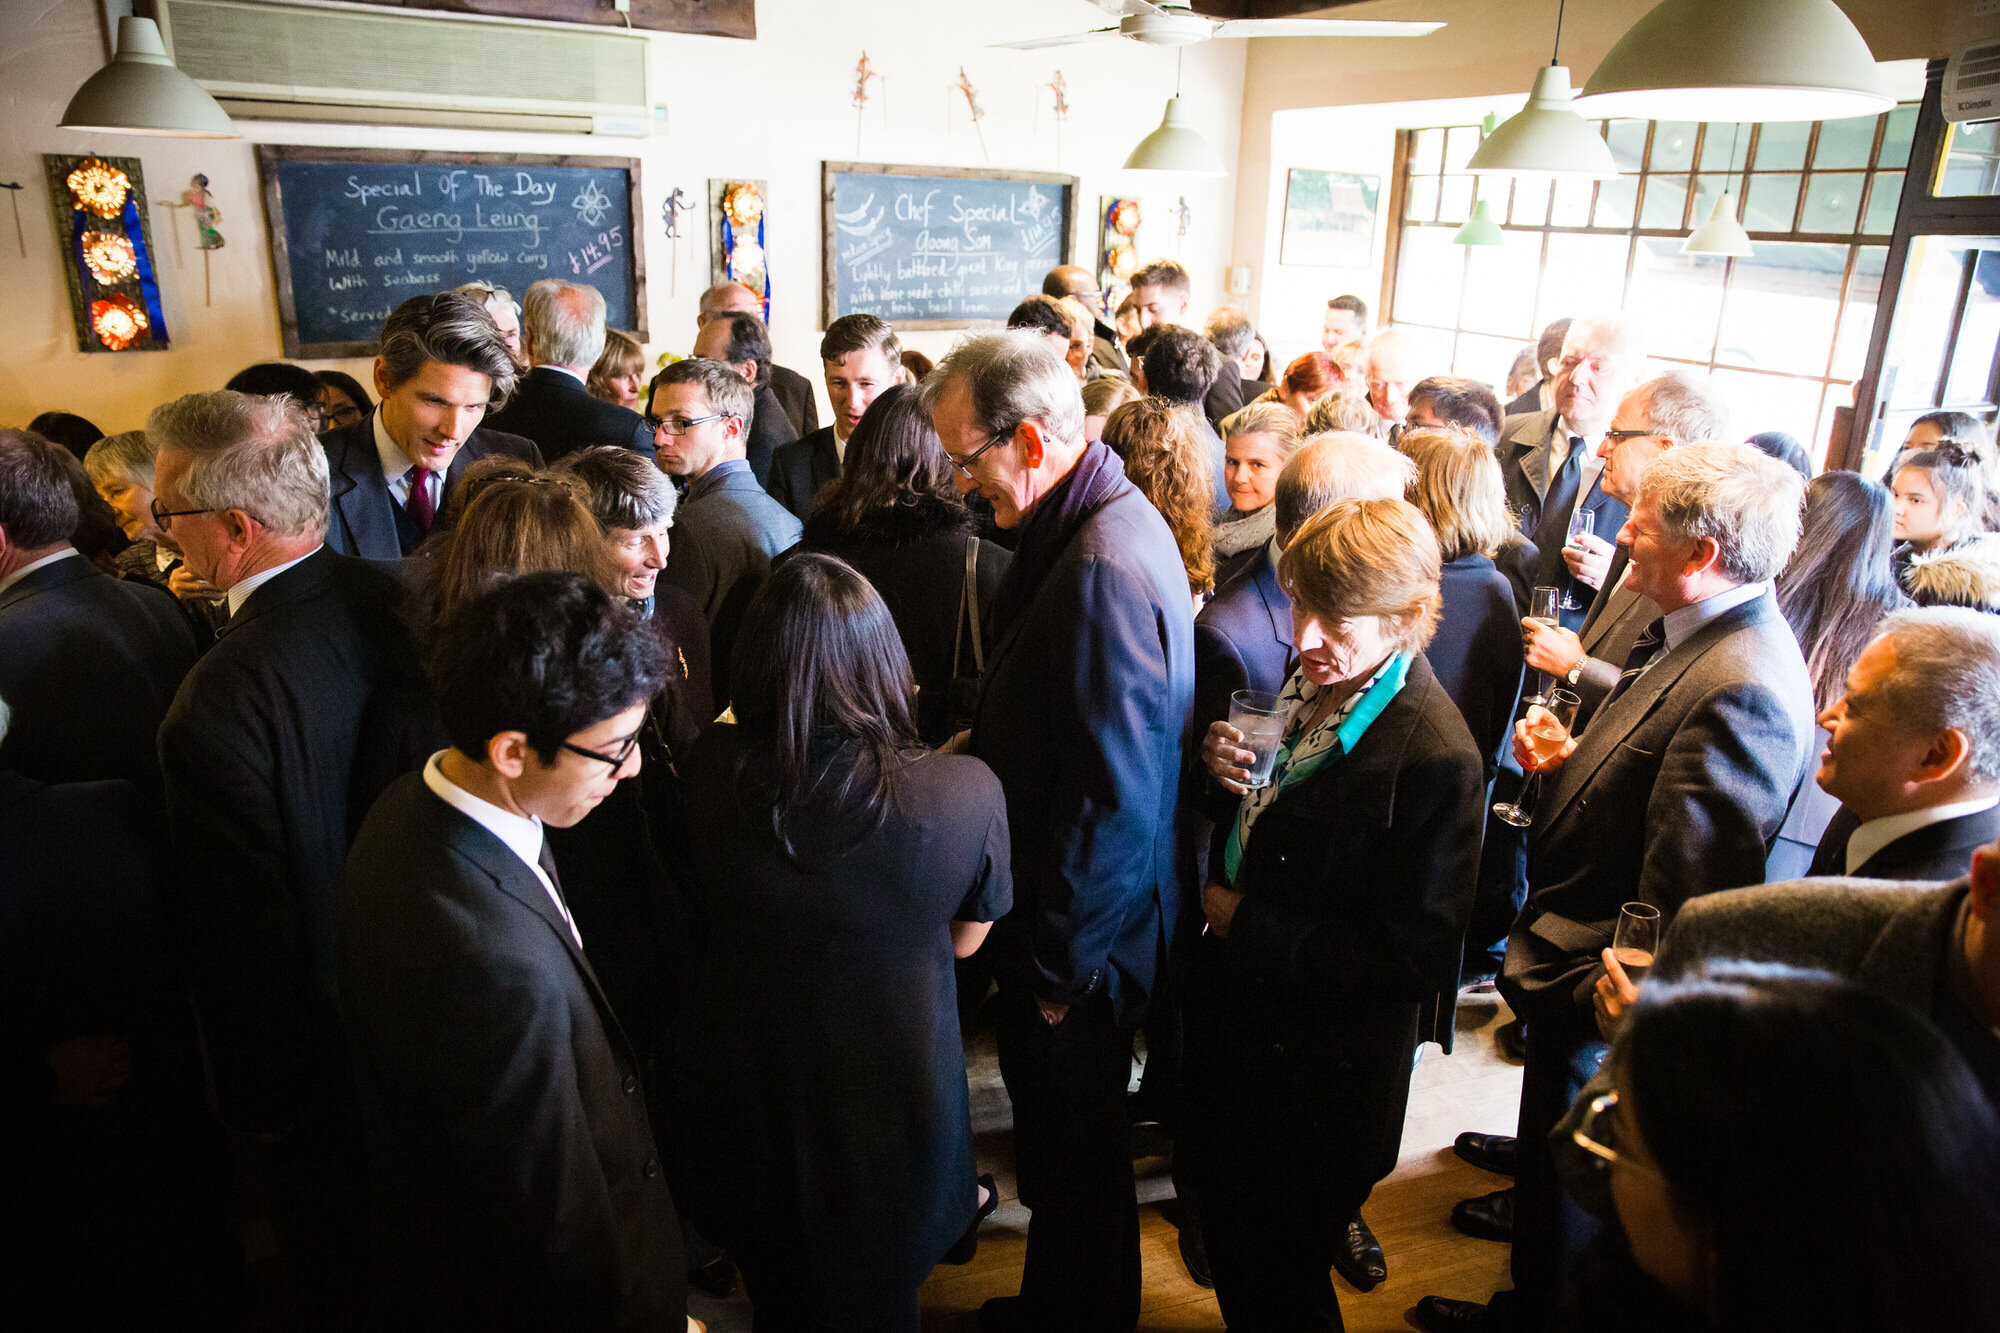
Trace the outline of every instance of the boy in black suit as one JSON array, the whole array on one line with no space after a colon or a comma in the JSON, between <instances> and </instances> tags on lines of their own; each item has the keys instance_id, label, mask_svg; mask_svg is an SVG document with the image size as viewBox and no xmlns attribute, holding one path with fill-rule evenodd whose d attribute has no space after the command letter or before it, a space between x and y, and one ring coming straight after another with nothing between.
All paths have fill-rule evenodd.
<instances>
[{"instance_id":1,"label":"boy in black suit","mask_svg":"<svg viewBox=\"0 0 2000 1333\"><path fill-rule=\"evenodd\" d=\"M573 826L639 767L637 742L646 702L661 688L667 663L659 639L582 575L543 573L510 580L457 611L442 624L429 666L451 747L389 787L371 810L349 856L339 901L340 996L362 1098L371 1167L377 1296L394 1323L427 1329L600 1328L682 1330L687 1327L678 1219L655 1150L633 1053L586 959L543 828Z\"/></svg>"}]
</instances>

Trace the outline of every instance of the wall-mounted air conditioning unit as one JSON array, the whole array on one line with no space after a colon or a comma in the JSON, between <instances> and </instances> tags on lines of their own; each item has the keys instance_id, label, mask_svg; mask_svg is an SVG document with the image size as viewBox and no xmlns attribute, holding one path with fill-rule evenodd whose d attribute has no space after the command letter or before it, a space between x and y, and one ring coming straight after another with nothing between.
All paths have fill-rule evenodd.
<instances>
[{"instance_id":1,"label":"wall-mounted air conditioning unit","mask_svg":"<svg viewBox=\"0 0 2000 1333\"><path fill-rule=\"evenodd\" d=\"M243 0L157 0L160 26L178 67L200 82L234 118L641 135L652 129L649 48L645 36L625 31L494 21L471 16L425 16L375 9L248 3Z\"/></svg>"},{"instance_id":2,"label":"wall-mounted air conditioning unit","mask_svg":"<svg viewBox=\"0 0 2000 1333\"><path fill-rule=\"evenodd\" d=\"M1956 50L1949 59L1942 84L1942 107L1946 121L1958 123L2000 119L2000 38L1971 43Z\"/></svg>"}]
</instances>

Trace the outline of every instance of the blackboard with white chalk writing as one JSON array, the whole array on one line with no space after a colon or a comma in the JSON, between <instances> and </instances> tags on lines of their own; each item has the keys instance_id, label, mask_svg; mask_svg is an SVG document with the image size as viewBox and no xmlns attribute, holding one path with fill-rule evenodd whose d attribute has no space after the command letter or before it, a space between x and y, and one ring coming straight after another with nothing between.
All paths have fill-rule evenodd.
<instances>
[{"instance_id":1,"label":"blackboard with white chalk writing","mask_svg":"<svg viewBox=\"0 0 2000 1333\"><path fill-rule=\"evenodd\" d=\"M260 146L259 153L286 356L302 359L373 355L389 311L409 297L483 280L508 290L518 303L530 282L549 277L590 284L604 294L608 325L646 335L639 163L633 159L382 151Z\"/></svg>"},{"instance_id":2,"label":"blackboard with white chalk writing","mask_svg":"<svg viewBox=\"0 0 2000 1333\"><path fill-rule=\"evenodd\" d=\"M1048 269L1071 261L1076 177L1061 174L828 162L823 164L823 323L852 313L873 313L903 329L963 328L1004 321L1020 300L1039 291Z\"/></svg>"}]
</instances>

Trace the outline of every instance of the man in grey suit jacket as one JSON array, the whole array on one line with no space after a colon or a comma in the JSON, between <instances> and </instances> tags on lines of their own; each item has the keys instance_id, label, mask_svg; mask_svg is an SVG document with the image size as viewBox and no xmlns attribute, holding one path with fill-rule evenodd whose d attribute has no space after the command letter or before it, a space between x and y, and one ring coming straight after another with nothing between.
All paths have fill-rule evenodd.
<instances>
[{"instance_id":1,"label":"man in grey suit jacket","mask_svg":"<svg viewBox=\"0 0 2000 1333\"><path fill-rule=\"evenodd\" d=\"M754 401L750 384L727 364L703 358L690 358L667 367L653 381L650 413L659 423L659 464L668 474L689 479L676 515L674 537L661 580L684 591L702 610L710 629L715 711L720 712L728 703L731 650L743 612L767 575L772 558L797 543L802 529L799 520L770 497L753 477L745 455L747 422Z\"/></svg>"},{"instance_id":2,"label":"man in grey suit jacket","mask_svg":"<svg viewBox=\"0 0 2000 1333\"><path fill-rule=\"evenodd\" d=\"M1797 473L1746 446L1713 444L1671 449L1646 470L1627 528L1631 585L1662 609L1628 657L1625 673L1584 732L1547 761L1529 844L1529 900L1508 938L1500 991L1527 1026L1527 1054L1517 1144L1512 1293L1475 1319L1457 1303L1428 1298L1418 1312L1429 1327L1539 1328L1558 1297L1566 1265L1588 1240L1592 1224L1558 1189L1546 1138L1604 1055L1593 1014L1594 984L1623 902L1645 901L1668 916L1693 895L1762 881L1766 854L1803 771L1814 731L1812 693L1802 656L1768 586L1798 542L1802 485ZM1517 731L1516 754L1526 765L1525 723Z\"/></svg>"}]
</instances>

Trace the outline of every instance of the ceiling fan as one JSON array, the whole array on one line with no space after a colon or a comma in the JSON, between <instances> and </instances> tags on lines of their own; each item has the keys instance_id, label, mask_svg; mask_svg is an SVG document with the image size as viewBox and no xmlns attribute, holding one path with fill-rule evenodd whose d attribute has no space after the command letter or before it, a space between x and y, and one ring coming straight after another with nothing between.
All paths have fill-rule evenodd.
<instances>
[{"instance_id":1,"label":"ceiling fan","mask_svg":"<svg viewBox=\"0 0 2000 1333\"><path fill-rule=\"evenodd\" d=\"M1217 38L1286 37L1377 37L1426 35L1446 25L1442 22L1321 19L1219 18L1196 12L1188 0L1093 0L1103 11L1120 16L1117 25L1083 32L992 44L1010 49L1034 49L1077 43L1105 37L1121 37L1156 46L1181 47ZM1238 9L1253 7L1239 4Z\"/></svg>"}]
</instances>

